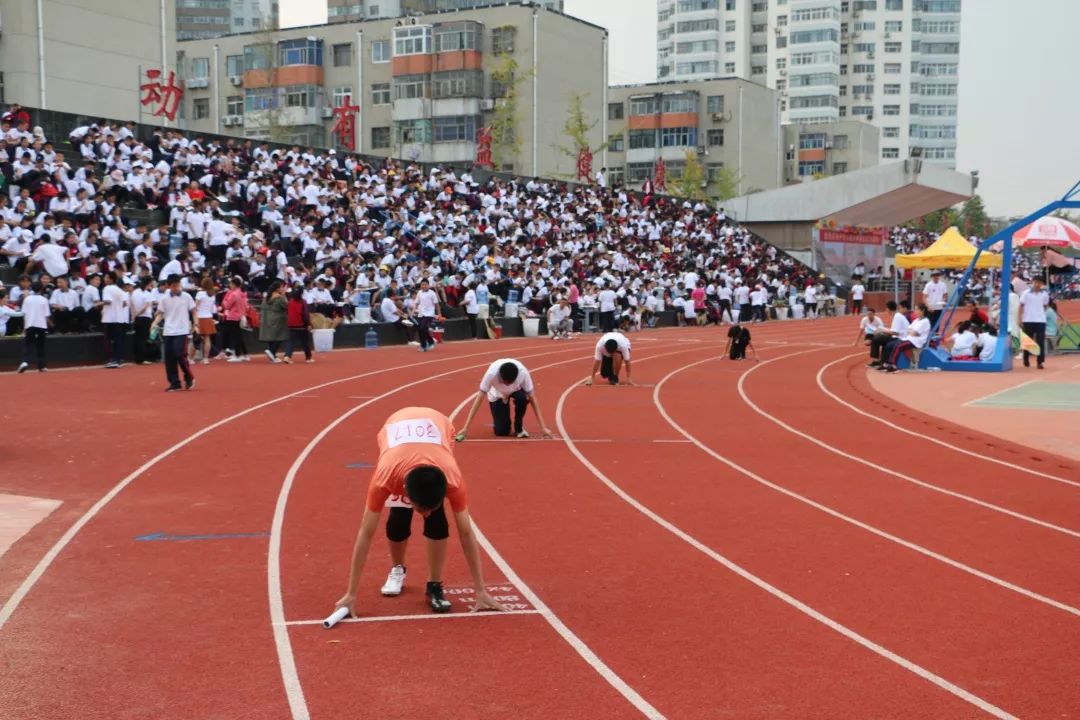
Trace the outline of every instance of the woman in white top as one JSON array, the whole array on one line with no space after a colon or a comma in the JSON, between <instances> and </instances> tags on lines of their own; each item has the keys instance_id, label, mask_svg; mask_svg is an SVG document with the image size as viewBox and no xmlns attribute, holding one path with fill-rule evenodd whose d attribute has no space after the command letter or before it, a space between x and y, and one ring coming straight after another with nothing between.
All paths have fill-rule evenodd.
<instances>
[{"instance_id":1,"label":"woman in white top","mask_svg":"<svg viewBox=\"0 0 1080 720\"><path fill-rule=\"evenodd\" d=\"M979 339L971 329L971 323L968 321L963 321L958 325L956 333L948 338L951 348L950 353L952 358L957 359L972 359L977 356L976 345Z\"/></svg>"},{"instance_id":2,"label":"woman in white top","mask_svg":"<svg viewBox=\"0 0 1080 720\"><path fill-rule=\"evenodd\" d=\"M919 304L918 309L918 318L910 324L905 337L892 340L885 346L883 370L891 373L898 371L897 362L902 353L908 350L921 350L927 343L931 330L930 311L926 304Z\"/></svg>"},{"instance_id":3,"label":"woman in white top","mask_svg":"<svg viewBox=\"0 0 1080 720\"><path fill-rule=\"evenodd\" d=\"M216 306L216 299L217 287L212 279L207 278L203 280L201 288L195 296L195 304L197 323L197 332L202 341L202 364L209 364L213 339L216 334L216 324L214 317ZM193 348L191 360L195 358Z\"/></svg>"},{"instance_id":4,"label":"woman in white top","mask_svg":"<svg viewBox=\"0 0 1080 720\"><path fill-rule=\"evenodd\" d=\"M984 328L983 332L978 335L979 360L984 362L993 360L998 339L994 328L988 325Z\"/></svg>"}]
</instances>

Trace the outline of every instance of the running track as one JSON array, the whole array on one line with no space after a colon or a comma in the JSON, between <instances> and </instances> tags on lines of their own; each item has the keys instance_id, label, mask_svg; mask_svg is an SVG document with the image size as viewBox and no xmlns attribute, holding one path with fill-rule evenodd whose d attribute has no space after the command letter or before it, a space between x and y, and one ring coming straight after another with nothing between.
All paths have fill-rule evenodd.
<instances>
[{"instance_id":1,"label":"running track","mask_svg":"<svg viewBox=\"0 0 1080 720\"><path fill-rule=\"evenodd\" d=\"M196 392L164 395L160 367L0 377L4 403L0 492L63 500L63 505L0 558L0 718L31 718L858 718L1079 717L1080 704L1080 466L920 415L868 388L848 319L768 324L754 330L761 363L720 361L723 339L715 329L669 329L635 335L635 388L582 387L595 337L557 344L545 339L451 344L425 356L401 347L323 355L313 366L219 365L202 368ZM360 591L364 620L326 631L316 624L341 594L381 422L399 406L429 405L449 414L469 398L483 366L509 354L532 367L547 421L563 440L486 442L483 411L458 452L487 554L486 580L518 605L515 614L430 616L422 604L423 547L414 542L406 594L391 600L377 595L389 557L377 543ZM446 585L468 585L463 559L452 542Z\"/></svg>"}]
</instances>

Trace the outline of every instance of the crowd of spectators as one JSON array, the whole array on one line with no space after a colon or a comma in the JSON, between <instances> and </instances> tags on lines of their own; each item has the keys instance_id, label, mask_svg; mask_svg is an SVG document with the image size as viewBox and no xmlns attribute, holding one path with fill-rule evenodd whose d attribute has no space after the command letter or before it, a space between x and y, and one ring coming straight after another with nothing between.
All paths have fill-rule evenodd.
<instances>
[{"instance_id":1,"label":"crowd of spectators","mask_svg":"<svg viewBox=\"0 0 1080 720\"><path fill-rule=\"evenodd\" d=\"M420 166L389 160L371 164L355 156L300 147L282 148L252 141L208 139L161 128L141 142L133 124L103 123L74 128L60 149L25 117L0 123L0 254L21 276L0 303L15 314L27 293L44 293L51 307L53 332L87 331L152 316L159 281L180 274L184 290L209 296L201 311L229 324L227 345L239 356L243 335L230 326L237 321L224 302L228 287L244 289L254 305L275 280L298 292L311 310L347 324L358 305L370 303L376 321L400 322L417 313L416 295L425 280L437 294L440 314L477 316L479 303L501 308L514 292L525 311L542 315L564 297L578 326L583 308L597 307L603 326L641 327L659 310L674 307L687 322L722 305L750 305L798 295L818 281L810 269L729 221L723 212L703 203L634 194L621 187L579 186L532 178L475 180L468 170ZM108 297L119 291L129 294L125 316ZM156 215L161 221L151 226L143 218ZM11 320L7 332L18 332L17 320Z\"/></svg>"}]
</instances>

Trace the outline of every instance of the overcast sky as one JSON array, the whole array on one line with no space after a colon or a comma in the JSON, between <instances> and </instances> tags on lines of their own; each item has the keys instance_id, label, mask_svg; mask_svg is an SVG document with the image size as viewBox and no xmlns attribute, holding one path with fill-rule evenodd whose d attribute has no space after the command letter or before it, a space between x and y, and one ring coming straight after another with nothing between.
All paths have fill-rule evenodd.
<instances>
[{"instance_id":1,"label":"overcast sky","mask_svg":"<svg viewBox=\"0 0 1080 720\"><path fill-rule=\"evenodd\" d=\"M980 190L992 215L1029 213L1061 195L1080 178L1080 92L1075 74L1080 16L1080 0L963 0L959 98L958 171L980 171ZM565 0L566 12L607 28L610 34L610 84L625 84L655 80L656 0ZM326 21L325 0L281 0L283 25L313 24Z\"/></svg>"}]
</instances>

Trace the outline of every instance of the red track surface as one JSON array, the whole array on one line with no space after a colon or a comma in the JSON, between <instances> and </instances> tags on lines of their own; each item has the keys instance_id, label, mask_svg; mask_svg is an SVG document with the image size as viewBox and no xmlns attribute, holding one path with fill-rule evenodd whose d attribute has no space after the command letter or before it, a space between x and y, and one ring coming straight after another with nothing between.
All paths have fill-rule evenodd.
<instances>
[{"instance_id":1,"label":"red track surface","mask_svg":"<svg viewBox=\"0 0 1080 720\"><path fill-rule=\"evenodd\" d=\"M61 499L65 503L0 558L0 712L2 718L630 718L650 714L675 718L960 718L985 716L1080 717L1080 537L1080 489L897 433L844 407L818 389L816 374L826 364L851 353L849 320L769 324L754 331L761 364L714 360L723 347L717 330L663 330L635 337L635 381L660 388L580 387L594 340L460 343L426 356L400 348L321 355L316 366L216 365L201 370L197 392L164 395L160 367L0 377L5 402L0 492ZM502 562L487 562L488 582L545 610L510 616L430 617L423 608L423 543L413 543L407 592L390 600L377 595L389 559L380 540L361 585L365 617L416 616L343 624L332 631L301 623L273 628L275 597L287 622L318 621L340 596L370 468L376 457L375 433L389 412L406 405L428 405L449 413L470 395L485 364L510 354L532 367L549 426L560 416L568 442L468 442L457 451L469 483L473 516ZM1080 482L1080 467L956 427L919 415L872 391L858 357L824 372L827 389L861 409L975 452ZM281 535L140 543L136 536L270 533L277 508ZM452 546L446 584L467 585L465 563ZM129 482L72 534L73 524L125 478ZM192 433L238 413L244 413L174 449ZM482 413L471 437L484 436Z\"/></svg>"}]
</instances>

